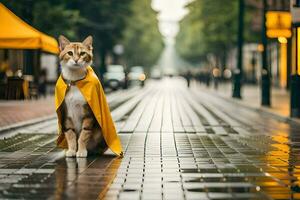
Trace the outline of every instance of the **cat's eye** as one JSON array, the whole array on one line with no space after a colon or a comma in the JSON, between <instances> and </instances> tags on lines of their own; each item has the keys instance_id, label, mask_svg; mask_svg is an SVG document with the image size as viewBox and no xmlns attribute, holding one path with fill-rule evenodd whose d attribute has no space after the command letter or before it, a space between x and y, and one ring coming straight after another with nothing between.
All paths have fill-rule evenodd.
<instances>
[{"instance_id":1,"label":"cat's eye","mask_svg":"<svg viewBox=\"0 0 300 200\"><path fill-rule=\"evenodd\" d=\"M68 51L70 52L67 52L69 56L73 56L73 52L72 51Z\"/></svg>"},{"instance_id":2,"label":"cat's eye","mask_svg":"<svg viewBox=\"0 0 300 200\"><path fill-rule=\"evenodd\" d=\"M82 52L81 51L80 56L83 56L87 53L83 52Z\"/></svg>"}]
</instances>

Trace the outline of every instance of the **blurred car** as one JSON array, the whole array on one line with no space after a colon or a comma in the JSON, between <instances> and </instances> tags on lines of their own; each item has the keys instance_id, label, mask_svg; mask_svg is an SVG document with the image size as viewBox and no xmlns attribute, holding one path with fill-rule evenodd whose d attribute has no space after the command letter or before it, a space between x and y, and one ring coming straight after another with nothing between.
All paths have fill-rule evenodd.
<instances>
[{"instance_id":1,"label":"blurred car","mask_svg":"<svg viewBox=\"0 0 300 200\"><path fill-rule=\"evenodd\" d=\"M166 67L164 70L164 76L166 76L172 78L174 76L178 75L175 69L170 67Z\"/></svg>"},{"instance_id":2,"label":"blurred car","mask_svg":"<svg viewBox=\"0 0 300 200\"><path fill-rule=\"evenodd\" d=\"M154 68L151 72L150 77L153 79L161 79L162 77L162 75L161 70L160 70L156 68Z\"/></svg>"},{"instance_id":3,"label":"blurred car","mask_svg":"<svg viewBox=\"0 0 300 200\"><path fill-rule=\"evenodd\" d=\"M129 80L130 84L130 85L139 84L140 86L144 86L144 83L146 79L146 77L143 67L139 66L134 66L130 68L130 71L128 75Z\"/></svg>"},{"instance_id":4,"label":"blurred car","mask_svg":"<svg viewBox=\"0 0 300 200\"><path fill-rule=\"evenodd\" d=\"M124 67L121 65L108 65L107 67L107 71L104 75L104 82L105 86L106 86L112 89L112 90L116 90L120 88L124 87L125 83L125 74Z\"/></svg>"}]
</instances>

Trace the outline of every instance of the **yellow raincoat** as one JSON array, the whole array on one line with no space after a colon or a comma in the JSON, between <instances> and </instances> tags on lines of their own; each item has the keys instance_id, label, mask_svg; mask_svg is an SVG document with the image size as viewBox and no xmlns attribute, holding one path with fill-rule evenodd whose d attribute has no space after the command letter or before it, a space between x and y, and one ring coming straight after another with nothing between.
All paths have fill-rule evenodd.
<instances>
[{"instance_id":1,"label":"yellow raincoat","mask_svg":"<svg viewBox=\"0 0 300 200\"><path fill-rule=\"evenodd\" d=\"M113 152L118 155L123 155L121 143L116 131L110 112L103 89L100 82L97 77L90 65L87 70L87 74L84 79L80 80L75 83L89 105L100 127L106 143ZM68 147L67 142L64 135L62 131L62 117L61 110L59 109L61 105L64 100L65 96L68 86L63 79L61 75L56 83L55 94L55 98L56 112L58 117L58 121L59 133L57 140L57 145L62 148L67 149Z\"/></svg>"}]
</instances>

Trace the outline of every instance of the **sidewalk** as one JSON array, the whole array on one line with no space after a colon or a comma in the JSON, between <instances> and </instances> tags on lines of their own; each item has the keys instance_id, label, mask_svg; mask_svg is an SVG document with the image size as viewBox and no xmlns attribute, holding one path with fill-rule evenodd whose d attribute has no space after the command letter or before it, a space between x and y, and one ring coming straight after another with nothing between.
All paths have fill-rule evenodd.
<instances>
[{"instance_id":1,"label":"sidewalk","mask_svg":"<svg viewBox=\"0 0 300 200\"><path fill-rule=\"evenodd\" d=\"M205 85L201 84L194 85L194 87L200 87L200 88L215 94L217 94L222 97L234 101L243 105L244 106L252 108L257 110L264 111L277 116L281 118L289 118L290 110L290 94L288 90L277 88L271 88L271 107L261 106L261 91L258 85L244 85L242 88L242 100L232 98L232 83L224 83L220 84L217 90L211 85L208 89Z\"/></svg>"},{"instance_id":2,"label":"sidewalk","mask_svg":"<svg viewBox=\"0 0 300 200\"><path fill-rule=\"evenodd\" d=\"M54 96L47 96L46 98L42 98L37 100L22 100L0 101L0 132L5 130L22 126L36 123L40 121L48 120L48 118L55 118L55 105ZM106 95L107 99L110 104L110 108L113 109L121 103L126 100L137 92L140 92L136 88L132 88L127 90L121 90L114 92L108 92Z\"/></svg>"},{"instance_id":3,"label":"sidewalk","mask_svg":"<svg viewBox=\"0 0 300 200\"><path fill-rule=\"evenodd\" d=\"M49 116L55 114L54 96L49 96L49 97L43 98L36 100L28 100L18 101L20 100L12 101L0 101L0 127L5 127L14 124L27 121Z\"/></svg>"},{"instance_id":4,"label":"sidewalk","mask_svg":"<svg viewBox=\"0 0 300 200\"><path fill-rule=\"evenodd\" d=\"M299 184L299 132L300 128L299 124L292 124L244 107L199 87L187 88L184 80L176 78L166 78L146 86L140 90L122 91L107 98L114 107L112 113L124 151L124 157L120 159L111 155L109 150L102 156L90 156L86 158L64 158L64 152L55 145L56 135L54 131L57 127L55 118L43 123L30 126L21 132L14 130L15 134L0 140L0 199L96 199L119 200L192 200L241 199L264 200L300 199Z\"/></svg>"}]
</instances>

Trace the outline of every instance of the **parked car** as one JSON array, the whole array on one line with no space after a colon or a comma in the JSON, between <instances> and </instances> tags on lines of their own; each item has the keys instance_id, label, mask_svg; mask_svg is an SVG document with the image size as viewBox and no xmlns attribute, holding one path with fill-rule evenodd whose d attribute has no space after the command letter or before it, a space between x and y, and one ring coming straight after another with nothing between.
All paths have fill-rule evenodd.
<instances>
[{"instance_id":1,"label":"parked car","mask_svg":"<svg viewBox=\"0 0 300 200\"><path fill-rule=\"evenodd\" d=\"M124 87L125 83L125 74L124 67L121 65L108 65L107 67L107 71L104 75L104 82L105 86L106 86L112 89L112 90L116 90L120 88Z\"/></svg>"},{"instance_id":2,"label":"parked car","mask_svg":"<svg viewBox=\"0 0 300 200\"><path fill-rule=\"evenodd\" d=\"M160 69L156 68L155 68L153 69L152 69L150 77L153 79L161 79L162 78L162 74Z\"/></svg>"},{"instance_id":3,"label":"parked car","mask_svg":"<svg viewBox=\"0 0 300 200\"><path fill-rule=\"evenodd\" d=\"M140 86L144 86L145 81L146 79L146 77L143 67L139 66L133 66L132 68L131 66L128 76L130 84L130 85L139 84Z\"/></svg>"}]
</instances>

